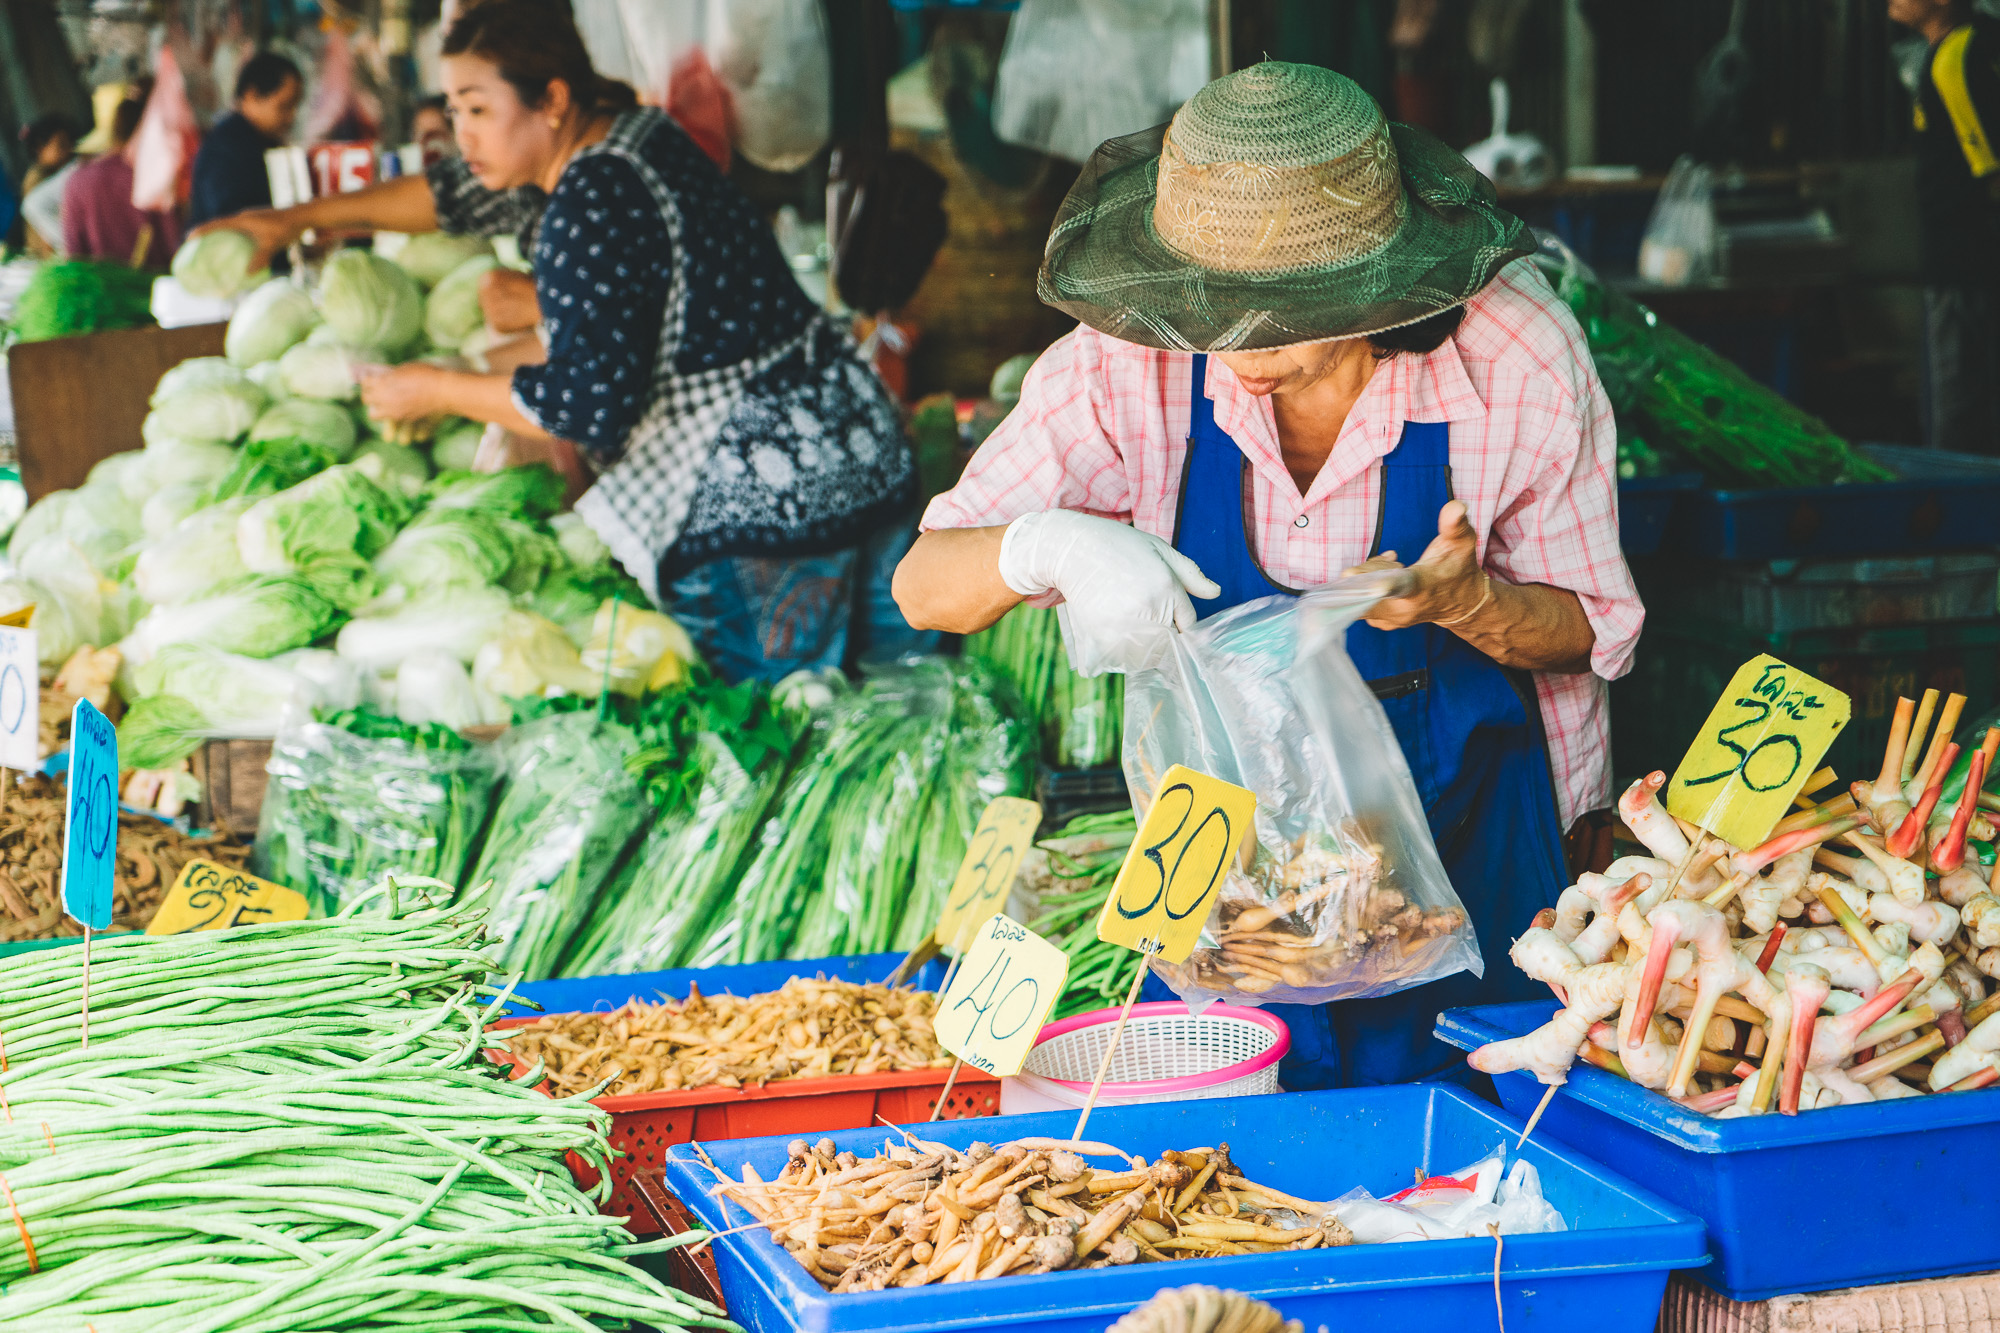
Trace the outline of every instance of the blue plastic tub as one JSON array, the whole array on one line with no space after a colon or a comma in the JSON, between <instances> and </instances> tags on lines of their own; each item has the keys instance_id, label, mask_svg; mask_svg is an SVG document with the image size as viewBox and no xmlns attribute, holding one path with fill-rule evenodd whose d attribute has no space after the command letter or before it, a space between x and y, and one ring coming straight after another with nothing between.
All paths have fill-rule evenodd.
<instances>
[{"instance_id":1,"label":"blue plastic tub","mask_svg":"<svg viewBox=\"0 0 2000 1333\"><path fill-rule=\"evenodd\" d=\"M831 1295L760 1228L720 1238L713 1248L729 1316L756 1333L871 1333L980 1328L1022 1333L1097 1333L1163 1288L1204 1282L1258 1296L1311 1328L1493 1330L1495 1245L1489 1240L1436 1241L1178 1262L999 1279L973 1285ZM1382 1196L1408 1186L1414 1167L1433 1174L1458 1168L1519 1137L1521 1124L1454 1087L1408 1086L1098 1109L1088 1136L1143 1155L1225 1142L1250 1178L1305 1197L1336 1198L1359 1184ZM1524 1150L1571 1231L1506 1238L1502 1266L1503 1302L1509 1332L1651 1333L1670 1269L1698 1266L1707 1259L1700 1222L1571 1152L1533 1141ZM742 1207L709 1194L716 1179L684 1144L667 1152L666 1185L712 1230L751 1223ZM930 1124L923 1135L956 1146L1030 1136L1066 1137L1075 1129L1073 1112ZM737 1178L746 1162L770 1180L785 1166L786 1140L770 1137L703 1145L720 1169ZM880 1150L887 1130L879 1128L832 1134L839 1147L865 1154Z\"/></svg>"},{"instance_id":2,"label":"blue plastic tub","mask_svg":"<svg viewBox=\"0 0 2000 1333\"><path fill-rule=\"evenodd\" d=\"M1681 500L1701 489L1702 477L1697 471L1657 477L1621 479L1618 484L1620 546L1627 556L1646 556L1657 552Z\"/></svg>"},{"instance_id":3,"label":"blue plastic tub","mask_svg":"<svg viewBox=\"0 0 2000 1333\"><path fill-rule=\"evenodd\" d=\"M1548 1107L1536 1131L1578 1148L1707 1221L1714 1262L1697 1277L1737 1301L1759 1301L1778 1295L2000 1269L2000 1232L1992 1228L1991 1178L2000 1156L2000 1096L1988 1091L1812 1111L1801 1115L1719 1120L1687 1111L1663 1096L1579 1063ZM1445 1011L1436 1023L1438 1038L1466 1049L1529 1032L1552 1016L1553 1000ZM1506 1108L1525 1117L1546 1089L1530 1075L1516 1072L1493 1079Z\"/></svg>"},{"instance_id":4,"label":"blue plastic tub","mask_svg":"<svg viewBox=\"0 0 2000 1333\"><path fill-rule=\"evenodd\" d=\"M537 1004L546 1013L609 1011L637 998L656 1004L662 997L685 998L691 985L698 985L705 994L754 995L778 989L794 976L819 976L865 983L886 980L906 956L901 952L826 958L553 980L519 985L516 994ZM934 958L913 976L910 983L920 989L935 990L943 980L946 964ZM512 1005L505 1013L517 1017L535 1012L525 1006Z\"/></svg>"},{"instance_id":5,"label":"blue plastic tub","mask_svg":"<svg viewBox=\"0 0 2000 1333\"><path fill-rule=\"evenodd\" d=\"M1717 559L1839 558L1989 547L2000 543L2000 459L1899 446L1865 445L1861 451L1896 474L1895 481L1849 485L1702 490L1682 504L1668 528L1665 546L1679 553Z\"/></svg>"}]
</instances>

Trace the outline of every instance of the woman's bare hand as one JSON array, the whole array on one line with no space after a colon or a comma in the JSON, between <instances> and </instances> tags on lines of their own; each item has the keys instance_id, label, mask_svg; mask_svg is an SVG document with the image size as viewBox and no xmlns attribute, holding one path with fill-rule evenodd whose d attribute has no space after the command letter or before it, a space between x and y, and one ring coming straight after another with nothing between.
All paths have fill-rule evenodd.
<instances>
[{"instance_id":1,"label":"woman's bare hand","mask_svg":"<svg viewBox=\"0 0 2000 1333\"><path fill-rule=\"evenodd\" d=\"M447 409L442 397L443 379L453 373L421 362L364 370L358 374L363 402L368 416L382 422L420 421L442 415Z\"/></svg>"},{"instance_id":2,"label":"woman's bare hand","mask_svg":"<svg viewBox=\"0 0 2000 1333\"><path fill-rule=\"evenodd\" d=\"M481 278L479 293L480 306L488 327L499 333L517 333L532 329L539 323L541 315L533 281L530 276L506 268L493 268Z\"/></svg>"},{"instance_id":3,"label":"woman's bare hand","mask_svg":"<svg viewBox=\"0 0 2000 1333\"><path fill-rule=\"evenodd\" d=\"M248 235L256 247L249 270L255 272L268 267L273 257L298 239L304 229L287 210L267 209L253 209L225 218L213 220L198 227L191 234L196 237L223 229L233 229Z\"/></svg>"}]
</instances>

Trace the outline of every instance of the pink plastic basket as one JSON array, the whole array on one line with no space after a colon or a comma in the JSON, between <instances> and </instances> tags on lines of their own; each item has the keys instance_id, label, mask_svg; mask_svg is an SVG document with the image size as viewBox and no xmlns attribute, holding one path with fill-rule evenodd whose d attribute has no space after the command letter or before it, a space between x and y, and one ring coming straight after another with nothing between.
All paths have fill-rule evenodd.
<instances>
[{"instance_id":1,"label":"pink plastic basket","mask_svg":"<svg viewBox=\"0 0 2000 1333\"><path fill-rule=\"evenodd\" d=\"M1136 1004L1114 1056L1098 1101L1105 1105L1256 1095L1277 1091L1278 1064L1290 1048L1289 1032L1283 1021L1260 1009L1215 1003L1196 1016L1183 1002L1173 1001ZM1119 1010L1105 1008L1045 1026L1018 1079L1002 1081L1002 1113L1084 1104L1116 1025Z\"/></svg>"}]
</instances>

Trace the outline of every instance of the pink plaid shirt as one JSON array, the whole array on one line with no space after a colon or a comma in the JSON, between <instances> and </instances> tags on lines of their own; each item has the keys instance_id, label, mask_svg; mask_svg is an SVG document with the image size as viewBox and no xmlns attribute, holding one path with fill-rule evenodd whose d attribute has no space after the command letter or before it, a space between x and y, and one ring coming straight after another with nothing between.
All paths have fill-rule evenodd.
<instances>
[{"instance_id":1,"label":"pink plaid shirt","mask_svg":"<svg viewBox=\"0 0 2000 1333\"><path fill-rule=\"evenodd\" d=\"M1644 614L1619 547L1613 421L1582 334L1572 315L1528 261L1516 261L1472 300L1456 337L1428 355L1401 354L1382 362L1349 415L1324 466L1303 498L1284 465L1269 399L1250 395L1220 361L1210 359L1206 386L1218 422L1250 459L1254 553L1271 578L1297 589L1322 585L1366 558L1376 532L1381 459L1397 445L1404 421L1449 421L1454 494L1468 505L1486 570L1509 583L1547 585L1576 592L1596 635L1589 673L1536 675L1563 827L1610 800L1608 681L1627 672ZM1144 348L1081 327L1045 352L1027 378L1020 404L975 455L957 487L933 500L923 520L926 529L1000 525L1029 512L1063 507L1117 519L1172 540L1190 420L1190 355ZM1422 552L1397 552L1406 565Z\"/></svg>"}]
</instances>

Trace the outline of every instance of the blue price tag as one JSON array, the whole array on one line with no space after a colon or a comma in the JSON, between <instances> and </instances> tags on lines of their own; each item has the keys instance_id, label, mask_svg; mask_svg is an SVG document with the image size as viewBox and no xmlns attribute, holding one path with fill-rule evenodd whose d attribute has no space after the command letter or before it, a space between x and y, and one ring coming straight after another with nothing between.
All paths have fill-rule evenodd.
<instances>
[{"instance_id":1,"label":"blue price tag","mask_svg":"<svg viewBox=\"0 0 2000 1333\"><path fill-rule=\"evenodd\" d=\"M62 889L63 907L69 915L92 930L107 930L112 922L114 902L113 874L116 852L118 763L115 730L103 714L86 700L78 700L73 711Z\"/></svg>"}]
</instances>

